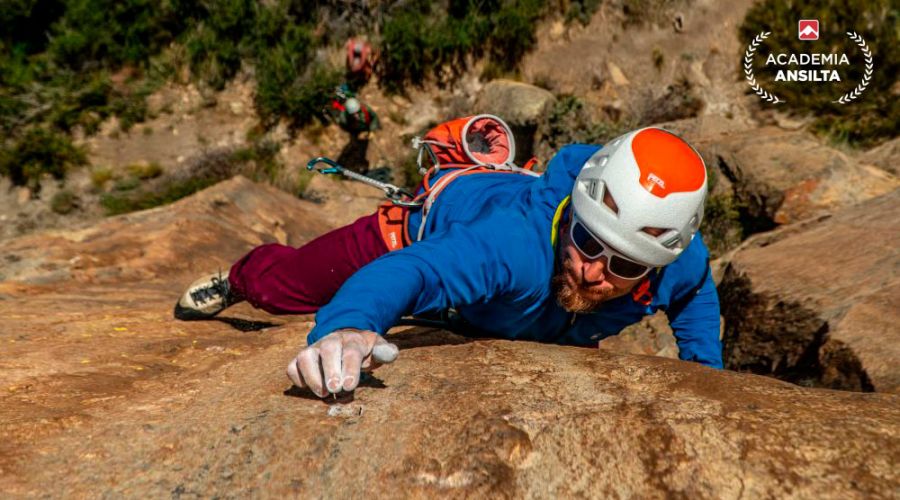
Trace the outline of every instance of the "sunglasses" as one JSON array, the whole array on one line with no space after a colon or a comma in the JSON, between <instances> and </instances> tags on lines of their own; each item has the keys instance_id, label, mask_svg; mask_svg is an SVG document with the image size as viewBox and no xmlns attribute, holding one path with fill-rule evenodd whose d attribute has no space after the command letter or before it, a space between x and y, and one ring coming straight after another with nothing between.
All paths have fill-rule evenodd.
<instances>
[{"instance_id":1,"label":"sunglasses","mask_svg":"<svg viewBox=\"0 0 900 500\"><path fill-rule=\"evenodd\" d=\"M620 278L629 280L641 278L649 272L650 266L639 263L625 257L611 248L590 232L574 215L570 228L570 237L576 248L588 259L595 259L603 256L607 257L607 268L610 273Z\"/></svg>"}]
</instances>

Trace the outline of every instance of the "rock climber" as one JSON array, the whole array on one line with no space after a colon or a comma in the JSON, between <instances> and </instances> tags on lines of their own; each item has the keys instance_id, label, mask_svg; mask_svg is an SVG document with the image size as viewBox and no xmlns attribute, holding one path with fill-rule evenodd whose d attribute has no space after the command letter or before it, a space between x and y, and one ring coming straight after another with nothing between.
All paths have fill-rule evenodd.
<instances>
[{"instance_id":1,"label":"rock climber","mask_svg":"<svg viewBox=\"0 0 900 500\"><path fill-rule=\"evenodd\" d=\"M377 57L370 44L363 39L355 38L349 38L345 45L346 57L346 76L347 80L354 88L358 89L367 83L371 77Z\"/></svg>"},{"instance_id":2,"label":"rock climber","mask_svg":"<svg viewBox=\"0 0 900 500\"><path fill-rule=\"evenodd\" d=\"M370 134L380 128L380 123L376 114L369 106L361 102L345 83L336 90L335 94L325 112L333 121L354 138L363 133Z\"/></svg>"},{"instance_id":3,"label":"rock climber","mask_svg":"<svg viewBox=\"0 0 900 500\"><path fill-rule=\"evenodd\" d=\"M506 171L481 171L476 175L460 175L445 184L428 209L400 207L405 224L399 236L384 208L297 248L272 243L255 248L224 273L209 275L192 283L174 308L178 319L206 319L243 300L272 314L316 314L316 322L304 346L286 367L289 380L321 397L356 389L362 372L396 359L399 351L383 335L404 316L429 315L454 310L463 334L579 346L597 346L597 342L661 309L666 313L678 344L680 358L721 369L719 301L710 270L708 252L698 231L707 190L706 169L700 156L686 141L663 129L650 127L626 133L605 145L571 145L561 148L540 176ZM424 144L435 159L434 149L453 142L448 139ZM439 173L449 178L454 170L448 167Z\"/></svg>"}]
</instances>

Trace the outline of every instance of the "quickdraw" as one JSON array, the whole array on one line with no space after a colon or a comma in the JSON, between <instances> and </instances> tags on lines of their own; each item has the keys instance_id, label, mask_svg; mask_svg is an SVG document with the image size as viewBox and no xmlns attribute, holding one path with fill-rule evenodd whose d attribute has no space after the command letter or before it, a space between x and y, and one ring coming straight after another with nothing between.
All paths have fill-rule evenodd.
<instances>
[{"instance_id":1,"label":"quickdraw","mask_svg":"<svg viewBox=\"0 0 900 500\"><path fill-rule=\"evenodd\" d=\"M315 170L323 174L333 174L342 175L350 179L358 181L382 190L385 192L385 196L390 199L393 204L406 207L418 207L422 205L424 201L413 201L414 195L408 191L402 188L392 184L383 182L347 169L328 157L318 157L311 160L307 163L307 170L311 171ZM330 166L327 168L315 168L321 162Z\"/></svg>"}]
</instances>

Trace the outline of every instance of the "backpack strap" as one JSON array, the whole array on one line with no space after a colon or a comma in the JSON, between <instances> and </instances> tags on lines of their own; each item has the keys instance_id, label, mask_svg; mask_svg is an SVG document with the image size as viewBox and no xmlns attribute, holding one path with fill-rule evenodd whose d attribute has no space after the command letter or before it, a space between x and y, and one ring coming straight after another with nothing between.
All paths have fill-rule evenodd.
<instances>
[{"instance_id":1,"label":"backpack strap","mask_svg":"<svg viewBox=\"0 0 900 500\"><path fill-rule=\"evenodd\" d=\"M538 163L537 157L532 157L520 168L524 169L522 170L533 171L534 168Z\"/></svg>"},{"instance_id":2,"label":"backpack strap","mask_svg":"<svg viewBox=\"0 0 900 500\"><path fill-rule=\"evenodd\" d=\"M453 181L464 176L476 174L498 173L513 174L521 174L526 173L516 170L497 170L485 165L473 165L465 167L460 166L454 171L442 177L430 187L425 184L425 191L416 198L419 199L424 195L424 202L422 205L422 220L416 237L416 241L421 241L423 237L428 215L432 206L441 192ZM528 174L535 174L529 171ZM424 184L426 179L422 179Z\"/></svg>"}]
</instances>

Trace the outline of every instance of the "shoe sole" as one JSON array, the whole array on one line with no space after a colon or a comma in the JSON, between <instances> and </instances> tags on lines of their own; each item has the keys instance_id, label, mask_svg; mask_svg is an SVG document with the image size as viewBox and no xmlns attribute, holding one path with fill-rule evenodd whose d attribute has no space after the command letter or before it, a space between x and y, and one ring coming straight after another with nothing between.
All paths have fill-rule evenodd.
<instances>
[{"instance_id":1,"label":"shoe sole","mask_svg":"<svg viewBox=\"0 0 900 500\"><path fill-rule=\"evenodd\" d=\"M217 315L220 311L213 313L203 313L194 309L182 307L180 303L176 303L173 314L176 319L184 321L193 321L210 319Z\"/></svg>"}]
</instances>

